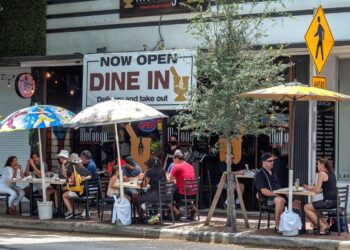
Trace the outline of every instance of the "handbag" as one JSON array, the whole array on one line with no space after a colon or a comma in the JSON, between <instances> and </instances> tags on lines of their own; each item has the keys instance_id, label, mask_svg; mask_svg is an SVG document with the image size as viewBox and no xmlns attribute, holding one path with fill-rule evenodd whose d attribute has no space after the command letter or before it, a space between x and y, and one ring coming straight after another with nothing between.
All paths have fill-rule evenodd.
<instances>
[{"instance_id":1,"label":"handbag","mask_svg":"<svg viewBox=\"0 0 350 250\"><path fill-rule=\"evenodd\" d=\"M73 164L73 172L67 181L67 189L70 191L76 192L80 195L82 195L84 190L84 186L82 184L82 178L78 172L77 173L76 168Z\"/></svg>"}]
</instances>

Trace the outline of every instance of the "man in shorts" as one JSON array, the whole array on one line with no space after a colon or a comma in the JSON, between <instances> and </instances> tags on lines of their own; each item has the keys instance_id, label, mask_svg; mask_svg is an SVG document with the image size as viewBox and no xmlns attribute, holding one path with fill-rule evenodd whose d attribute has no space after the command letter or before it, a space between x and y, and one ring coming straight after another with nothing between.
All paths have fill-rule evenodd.
<instances>
[{"instance_id":1,"label":"man in shorts","mask_svg":"<svg viewBox=\"0 0 350 250\"><path fill-rule=\"evenodd\" d=\"M279 227L280 217L282 213L287 202L286 197L273 193L274 190L280 189L280 186L275 174L272 172L274 158L271 154L265 153L261 157L262 167L257 173L255 177L254 183L258 191L260 191L262 195L266 198L267 205L275 207L275 219L276 231L279 231Z\"/></svg>"},{"instance_id":2,"label":"man in shorts","mask_svg":"<svg viewBox=\"0 0 350 250\"><path fill-rule=\"evenodd\" d=\"M181 150L175 150L173 158L174 164L171 171L170 176L170 181L175 181L176 185L176 190L174 194L174 200L175 202L179 202L185 198L184 193L185 195L184 188L184 180L192 180L196 178L195 176L195 172L193 166L188 163L184 160L184 155ZM197 212L195 206L192 204L190 204L190 210L191 208L189 219L194 219L196 215ZM174 210L176 217L181 217L180 212L178 208L174 207ZM188 197L192 198L197 195L195 194L188 194Z\"/></svg>"}]
</instances>

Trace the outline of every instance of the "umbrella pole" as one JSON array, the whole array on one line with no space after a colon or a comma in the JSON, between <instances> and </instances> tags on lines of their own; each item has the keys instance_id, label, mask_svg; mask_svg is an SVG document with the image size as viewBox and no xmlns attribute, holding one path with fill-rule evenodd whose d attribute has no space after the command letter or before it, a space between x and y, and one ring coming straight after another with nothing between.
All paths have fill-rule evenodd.
<instances>
[{"instance_id":1,"label":"umbrella pole","mask_svg":"<svg viewBox=\"0 0 350 250\"><path fill-rule=\"evenodd\" d=\"M293 100L292 103L292 113L290 125L291 127L291 131L290 136L291 134L290 143L291 148L290 157L289 178L289 182L288 199L288 207L289 211L292 211L292 201L293 197L292 193L293 185L293 178L294 160L294 153L295 149L294 140L294 136L295 118L295 100Z\"/></svg>"},{"instance_id":2,"label":"umbrella pole","mask_svg":"<svg viewBox=\"0 0 350 250\"><path fill-rule=\"evenodd\" d=\"M46 202L46 193L45 176L45 169L43 160L42 145L40 129L38 127L38 137L39 145L40 163L40 167L41 175L42 185L43 201Z\"/></svg>"},{"instance_id":3,"label":"umbrella pole","mask_svg":"<svg viewBox=\"0 0 350 250\"><path fill-rule=\"evenodd\" d=\"M120 189L120 197L124 197L123 180L123 175L121 167L120 152L119 145L119 141L118 128L116 122L115 125L115 133L116 143L118 158L118 166Z\"/></svg>"}]
</instances>

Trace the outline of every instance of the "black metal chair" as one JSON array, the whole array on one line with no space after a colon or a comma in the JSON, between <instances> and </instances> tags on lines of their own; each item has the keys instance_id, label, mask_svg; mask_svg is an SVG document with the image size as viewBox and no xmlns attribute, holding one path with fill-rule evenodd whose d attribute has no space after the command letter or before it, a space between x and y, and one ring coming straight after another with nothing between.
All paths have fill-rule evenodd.
<instances>
[{"instance_id":1,"label":"black metal chair","mask_svg":"<svg viewBox=\"0 0 350 250\"><path fill-rule=\"evenodd\" d=\"M103 221L104 210L106 206L107 207L111 209L111 214L113 213L114 199L113 197L108 197L107 194L108 187L110 179L110 177L106 177L108 176L104 177L100 177L100 190L99 199L98 210L100 221Z\"/></svg>"},{"instance_id":2,"label":"black metal chair","mask_svg":"<svg viewBox=\"0 0 350 250\"><path fill-rule=\"evenodd\" d=\"M9 197L10 195L6 193L0 193L0 200L4 200L6 204L6 212L8 215L9 211L9 204L8 206Z\"/></svg>"},{"instance_id":3,"label":"black metal chair","mask_svg":"<svg viewBox=\"0 0 350 250\"><path fill-rule=\"evenodd\" d=\"M322 214L326 213L326 216L330 219L336 219L337 223L337 228L338 234L339 236L341 232L340 225L340 217L344 217L346 225L346 230L349 235L349 230L347 216L347 209L348 199L349 189L349 185L345 186L347 187L337 187L337 206L336 208L324 209L318 209L316 210ZM317 214L317 220L318 228L320 228L320 221L319 214Z\"/></svg>"},{"instance_id":4,"label":"black metal chair","mask_svg":"<svg viewBox=\"0 0 350 250\"><path fill-rule=\"evenodd\" d=\"M89 219L90 213L90 207L98 204L99 200L100 186L98 177L97 179L87 180L84 183L84 194L80 197L76 197L72 198L73 204L73 218L75 218L75 206L81 206L85 207L86 214L86 218Z\"/></svg>"},{"instance_id":5,"label":"black metal chair","mask_svg":"<svg viewBox=\"0 0 350 250\"><path fill-rule=\"evenodd\" d=\"M212 182L211 178L210 169L206 169L206 176L205 181L204 183L203 178L201 179L202 181L200 192L200 199L199 197L200 202L200 206L202 206L203 202L203 200L206 202L208 198L208 207L210 207L212 202L213 195L212 195L215 190L213 189Z\"/></svg>"},{"instance_id":6,"label":"black metal chair","mask_svg":"<svg viewBox=\"0 0 350 250\"><path fill-rule=\"evenodd\" d=\"M263 213L267 213L267 216L268 228L270 228L270 215L275 213L275 206L268 206L267 202L267 198L262 194L260 190L258 190L257 195L258 195L259 211L259 215L258 228L259 231L261 222L262 215Z\"/></svg>"},{"instance_id":7,"label":"black metal chair","mask_svg":"<svg viewBox=\"0 0 350 250\"><path fill-rule=\"evenodd\" d=\"M172 218L172 222L174 225L175 218L174 220L173 199L174 192L175 190L175 186L174 182L159 182L158 193L159 197L159 201L157 202L145 202L146 208L146 213L150 213L148 212L152 210L157 210L160 214L160 222L162 225L163 221L163 211L168 211L170 208Z\"/></svg>"},{"instance_id":8,"label":"black metal chair","mask_svg":"<svg viewBox=\"0 0 350 250\"><path fill-rule=\"evenodd\" d=\"M184 199L179 202L183 203L185 205L186 213L186 218L189 218L188 214L189 208L188 204L193 204L195 207L197 211L198 220L200 220L200 217L198 209L199 193L200 181L200 177L196 178L198 179L188 180L184 179Z\"/></svg>"}]
</instances>

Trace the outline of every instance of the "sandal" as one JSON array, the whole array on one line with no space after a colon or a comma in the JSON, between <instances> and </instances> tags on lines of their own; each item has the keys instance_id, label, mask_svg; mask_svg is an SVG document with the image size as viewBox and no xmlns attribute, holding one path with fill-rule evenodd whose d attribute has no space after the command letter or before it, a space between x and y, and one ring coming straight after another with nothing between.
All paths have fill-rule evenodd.
<instances>
[{"instance_id":1,"label":"sandal","mask_svg":"<svg viewBox=\"0 0 350 250\"><path fill-rule=\"evenodd\" d=\"M277 234L281 234L284 233L275 227L275 231Z\"/></svg>"},{"instance_id":2,"label":"sandal","mask_svg":"<svg viewBox=\"0 0 350 250\"><path fill-rule=\"evenodd\" d=\"M328 235L332 232L330 232L330 228L327 228L323 231L318 231L318 234L321 235Z\"/></svg>"}]
</instances>

